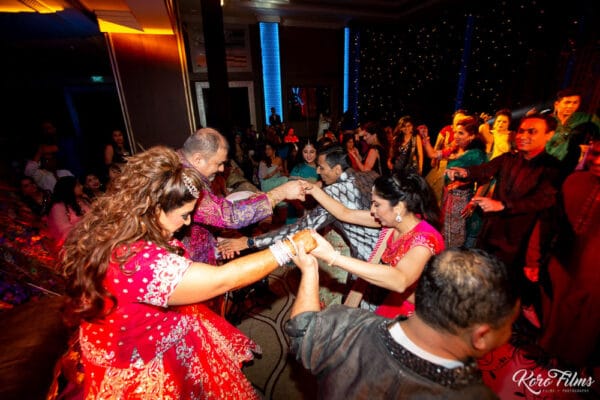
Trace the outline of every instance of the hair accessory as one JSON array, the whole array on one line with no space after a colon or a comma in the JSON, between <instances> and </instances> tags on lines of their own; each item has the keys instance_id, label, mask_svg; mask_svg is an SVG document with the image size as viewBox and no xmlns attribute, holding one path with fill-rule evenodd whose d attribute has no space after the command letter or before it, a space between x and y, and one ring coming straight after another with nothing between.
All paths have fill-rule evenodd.
<instances>
[{"instance_id":1,"label":"hair accessory","mask_svg":"<svg viewBox=\"0 0 600 400\"><path fill-rule=\"evenodd\" d=\"M399 223L403 222L402 221L402 217L399 212L398 214L397 212L396 218L395 216L395 221Z\"/></svg>"},{"instance_id":2,"label":"hair accessory","mask_svg":"<svg viewBox=\"0 0 600 400\"><path fill-rule=\"evenodd\" d=\"M192 181L184 172L182 175L182 179L185 186L190 193L194 198L199 198L199 194L200 195L199 191L194 185Z\"/></svg>"}]
</instances>

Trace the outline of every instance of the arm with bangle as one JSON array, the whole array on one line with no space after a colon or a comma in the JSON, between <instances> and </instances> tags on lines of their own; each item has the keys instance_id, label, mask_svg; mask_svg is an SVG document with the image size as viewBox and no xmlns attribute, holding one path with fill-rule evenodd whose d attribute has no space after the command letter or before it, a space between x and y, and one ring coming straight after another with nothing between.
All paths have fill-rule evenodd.
<instances>
[{"instance_id":1,"label":"arm with bangle","mask_svg":"<svg viewBox=\"0 0 600 400\"><path fill-rule=\"evenodd\" d=\"M270 245L275 241L283 238L292 233L308 228L317 230L329 225L335 221L335 217L327 212L323 207L317 206L302 217L298 219L295 223L283 226L275 230L259 235L252 237L243 236L236 238L227 238L219 240L218 250L225 259L229 259L237 255L242 251L247 249L262 248ZM305 182L303 181L293 181L296 182Z\"/></svg>"},{"instance_id":2,"label":"arm with bangle","mask_svg":"<svg viewBox=\"0 0 600 400\"><path fill-rule=\"evenodd\" d=\"M204 301L229 291L244 287L261 279L280 266L285 264L298 254L298 245L302 245L305 251L309 252L315 248L317 244L309 230L304 230L275 243L270 248L236 259L218 267L202 263L192 262L168 300L168 305L178 305L189 304Z\"/></svg>"},{"instance_id":3,"label":"arm with bangle","mask_svg":"<svg viewBox=\"0 0 600 400\"><path fill-rule=\"evenodd\" d=\"M257 193L247 198L236 201L231 201L227 199L216 195L208 190L204 190L193 217L194 222L221 228L239 229L260 221L272 215L274 207L283 200L296 200L305 201L305 190L306 184L302 181L288 181L266 193Z\"/></svg>"},{"instance_id":4,"label":"arm with bangle","mask_svg":"<svg viewBox=\"0 0 600 400\"><path fill-rule=\"evenodd\" d=\"M457 149L452 145L440 150L435 150L430 142L430 138L428 134L428 128L424 125L419 125L418 130L419 134L422 140L423 149L429 158L438 160L442 159L446 159Z\"/></svg>"},{"instance_id":5,"label":"arm with bangle","mask_svg":"<svg viewBox=\"0 0 600 400\"><path fill-rule=\"evenodd\" d=\"M322 260L330 266L336 266L348 272L357 276L374 285L396 292L402 293L418 279L427 262L432 255L431 251L425 246L416 246L410 249L394 267L384 264L374 264L351 257L342 255L333 248L322 236L317 233L312 233L317 242L317 247L311 254Z\"/></svg>"}]
</instances>

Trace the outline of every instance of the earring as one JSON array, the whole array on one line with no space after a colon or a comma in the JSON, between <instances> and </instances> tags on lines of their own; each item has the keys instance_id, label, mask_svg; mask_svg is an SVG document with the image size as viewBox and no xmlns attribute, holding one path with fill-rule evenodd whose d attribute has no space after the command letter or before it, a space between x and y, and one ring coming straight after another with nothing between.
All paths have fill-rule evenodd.
<instances>
[{"instance_id":1,"label":"earring","mask_svg":"<svg viewBox=\"0 0 600 400\"><path fill-rule=\"evenodd\" d=\"M398 213L395 218L395 221L399 223L403 222L402 221L402 215L401 217L400 213Z\"/></svg>"}]
</instances>

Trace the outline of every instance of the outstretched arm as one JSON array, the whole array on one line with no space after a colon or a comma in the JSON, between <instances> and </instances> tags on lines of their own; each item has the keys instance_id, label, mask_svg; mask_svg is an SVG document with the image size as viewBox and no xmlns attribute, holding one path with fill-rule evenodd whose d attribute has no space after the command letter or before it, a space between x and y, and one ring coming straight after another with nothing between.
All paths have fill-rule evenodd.
<instances>
[{"instance_id":1,"label":"outstretched arm","mask_svg":"<svg viewBox=\"0 0 600 400\"><path fill-rule=\"evenodd\" d=\"M280 202L286 200L305 200L305 189L306 185L301 181L289 181L275 188L267 193L257 193L245 199L237 201L231 201L226 198L218 196L207 190L203 191L202 197L199 201L194 214L193 220L198 223L221 228L239 229L260 221L272 215L272 209Z\"/></svg>"},{"instance_id":2,"label":"outstretched arm","mask_svg":"<svg viewBox=\"0 0 600 400\"><path fill-rule=\"evenodd\" d=\"M361 210L349 209L343 204L327 194L326 192L317 185L307 182L308 186L307 193L311 194L321 205L324 208L332 215L339 220L349 223L370 227L380 227L380 225L372 216L369 210Z\"/></svg>"},{"instance_id":3,"label":"outstretched arm","mask_svg":"<svg viewBox=\"0 0 600 400\"><path fill-rule=\"evenodd\" d=\"M417 163L418 161L418 171L419 175L422 175L423 169L423 142L420 136L418 134L416 137Z\"/></svg>"},{"instance_id":4,"label":"outstretched arm","mask_svg":"<svg viewBox=\"0 0 600 400\"><path fill-rule=\"evenodd\" d=\"M319 268L318 263L315 257L306 253L303 245L298 245L298 255L292 259L302 273L297 294L291 312L290 319L301 313L311 311L320 311L319 284Z\"/></svg>"},{"instance_id":5,"label":"outstretched arm","mask_svg":"<svg viewBox=\"0 0 600 400\"><path fill-rule=\"evenodd\" d=\"M248 285L261 279L277 268L280 264L280 260L276 259L275 252L270 249L266 249L246 256L241 257L221 266L213 266L202 263L192 263L185 273L168 300L168 305L182 305L195 303L207 300L231 290L237 289ZM316 242L308 229L295 234L293 238L296 247L301 243L308 252L316 248ZM289 240L283 242L291 255L296 255L296 249Z\"/></svg>"},{"instance_id":6,"label":"outstretched arm","mask_svg":"<svg viewBox=\"0 0 600 400\"><path fill-rule=\"evenodd\" d=\"M425 246L416 246L410 249L394 267L382 264L375 264L339 254L333 248L324 238L316 233L313 233L318 245L311 254L324 261L331 266L336 266L356 275L374 285L393 291L401 293L415 283L420 276L426 264L432 255L431 250Z\"/></svg>"},{"instance_id":7,"label":"outstretched arm","mask_svg":"<svg viewBox=\"0 0 600 400\"><path fill-rule=\"evenodd\" d=\"M430 142L430 139L428 131L428 127L425 125L421 125L416 129L418 129L419 137L421 138L422 144L423 149L427 155L431 159L439 159L439 153L433 147Z\"/></svg>"},{"instance_id":8,"label":"outstretched arm","mask_svg":"<svg viewBox=\"0 0 600 400\"><path fill-rule=\"evenodd\" d=\"M492 118L487 114L481 114L480 118L482 118L485 122L480 125L478 129L480 135L483 139L485 143L486 149L485 148L486 153L490 153L494 142L494 138L491 129L490 124L487 122Z\"/></svg>"}]
</instances>

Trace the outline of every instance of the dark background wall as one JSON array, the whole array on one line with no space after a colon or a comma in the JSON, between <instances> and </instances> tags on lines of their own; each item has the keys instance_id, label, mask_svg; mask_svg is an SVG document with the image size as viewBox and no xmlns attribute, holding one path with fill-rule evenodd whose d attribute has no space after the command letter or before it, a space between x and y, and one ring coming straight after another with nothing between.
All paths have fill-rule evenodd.
<instances>
[{"instance_id":1,"label":"dark background wall","mask_svg":"<svg viewBox=\"0 0 600 400\"><path fill-rule=\"evenodd\" d=\"M160 144L178 148L192 132L186 99L188 95L184 86L184 77L175 36L167 35L111 35L110 42L112 47L126 106L131 131L137 143L144 148L154 145Z\"/></svg>"},{"instance_id":2,"label":"dark background wall","mask_svg":"<svg viewBox=\"0 0 600 400\"><path fill-rule=\"evenodd\" d=\"M556 6L545 3L517 0L509 2L456 2L457 6L426 8L418 15L393 24L378 22L349 25L360 41L356 79L359 118L381 118L394 122L400 115L411 114L417 121L429 123L432 132L447 123L455 108L462 107L474 112L492 112L504 106L522 112L532 106L550 105L557 90L570 84L584 91L582 110L595 112L600 104L600 47L598 1L578 0ZM89 19L75 23L75 33L61 30L64 25L47 22L42 15L26 16L1 14L0 19L0 49L3 55L0 78L3 95L0 130L0 146L3 160L17 160L27 156L42 119L53 119L62 135L70 139L82 161L81 170L98 159L103 145L113 127L128 127L144 147L159 143L177 146L190 130L190 117L199 125L196 103L189 110L185 97L195 100L194 83L207 80L207 74L188 72L189 86L184 83L178 56L179 45L173 38L143 35L135 40L115 39L112 50L121 75L114 78L106 39ZM281 23L280 35L284 120L302 136L316 134L316 117L289 122L290 87L327 88L333 121L339 120L342 112L343 32L341 28L331 29L288 26ZM248 26L251 47L252 69L246 72L228 72L229 81L253 81L258 130L264 126L264 115L258 25L253 23ZM115 82L120 82L126 93L120 100ZM68 18L64 15L49 17L53 21ZM92 81L92 75L101 77L100 82Z\"/></svg>"},{"instance_id":3,"label":"dark background wall","mask_svg":"<svg viewBox=\"0 0 600 400\"><path fill-rule=\"evenodd\" d=\"M569 85L575 86L583 92L582 111L595 111L600 104L599 70L598 15L597 8L587 1L574 1L568 6L526 1L503 2L489 2L479 5L473 2L464 8L447 8L400 25L380 24L354 27L360 34L359 119L378 118L394 121L401 116L407 114L436 128L448 123L451 113L459 107L472 112L492 112L505 107L522 113L533 106L551 105L557 90Z\"/></svg>"},{"instance_id":4,"label":"dark background wall","mask_svg":"<svg viewBox=\"0 0 600 400\"><path fill-rule=\"evenodd\" d=\"M334 119L338 119L341 115L343 88L343 30L290 27L280 27L280 46L282 85L284 114L283 119L287 126L292 127L299 136L315 136L317 132L318 118L318 112L294 120L290 114L290 108L292 103L291 92L291 87L316 88L329 94L329 109ZM317 103L319 99L311 98L310 103ZM324 107L320 103L318 108Z\"/></svg>"}]
</instances>

